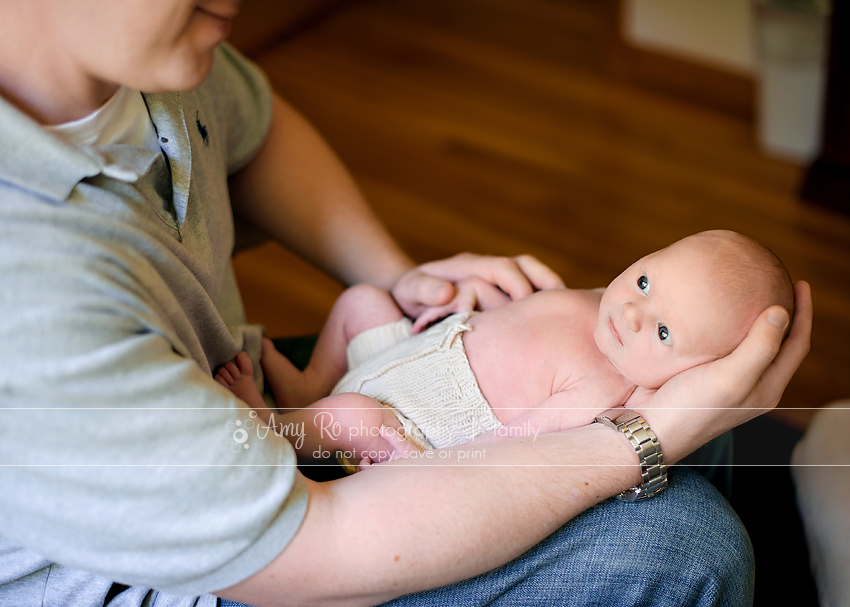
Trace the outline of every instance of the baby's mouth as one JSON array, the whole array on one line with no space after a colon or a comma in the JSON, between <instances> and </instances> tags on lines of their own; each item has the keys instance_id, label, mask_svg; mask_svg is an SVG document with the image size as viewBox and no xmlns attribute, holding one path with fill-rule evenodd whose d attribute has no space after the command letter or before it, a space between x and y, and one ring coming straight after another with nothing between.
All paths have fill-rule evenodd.
<instances>
[{"instance_id":1,"label":"baby's mouth","mask_svg":"<svg viewBox=\"0 0 850 607\"><path fill-rule=\"evenodd\" d=\"M609 327L611 332L617 341L621 346L623 345L622 341L614 325L613 321L609 316Z\"/></svg>"}]
</instances>

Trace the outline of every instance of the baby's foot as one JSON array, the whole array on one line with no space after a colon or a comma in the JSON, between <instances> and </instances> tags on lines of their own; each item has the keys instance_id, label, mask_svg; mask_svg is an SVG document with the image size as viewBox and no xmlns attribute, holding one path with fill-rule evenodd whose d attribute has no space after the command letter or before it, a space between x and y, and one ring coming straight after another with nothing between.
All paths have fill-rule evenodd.
<instances>
[{"instance_id":1,"label":"baby's foot","mask_svg":"<svg viewBox=\"0 0 850 607\"><path fill-rule=\"evenodd\" d=\"M233 361L227 363L221 367L215 376L215 380L228 389L236 396L260 413L262 417L267 418L269 413L268 409L254 381L252 364L246 352L240 352Z\"/></svg>"}]
</instances>

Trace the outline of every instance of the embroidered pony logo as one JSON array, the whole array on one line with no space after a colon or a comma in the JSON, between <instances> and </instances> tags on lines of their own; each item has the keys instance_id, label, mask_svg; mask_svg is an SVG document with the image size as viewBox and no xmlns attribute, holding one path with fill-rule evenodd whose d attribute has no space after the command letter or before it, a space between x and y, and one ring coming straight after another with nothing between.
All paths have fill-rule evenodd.
<instances>
[{"instance_id":1,"label":"embroidered pony logo","mask_svg":"<svg viewBox=\"0 0 850 607\"><path fill-rule=\"evenodd\" d=\"M199 117L199 112L196 111L196 125L201 136L204 142L207 147L209 146L209 139L208 132L205 126L200 122Z\"/></svg>"}]
</instances>

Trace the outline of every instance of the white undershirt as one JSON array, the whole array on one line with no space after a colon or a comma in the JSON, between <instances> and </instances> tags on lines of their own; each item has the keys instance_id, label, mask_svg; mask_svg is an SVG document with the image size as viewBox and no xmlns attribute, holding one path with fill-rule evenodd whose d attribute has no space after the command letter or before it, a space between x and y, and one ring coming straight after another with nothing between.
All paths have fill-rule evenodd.
<instances>
[{"instance_id":1,"label":"white undershirt","mask_svg":"<svg viewBox=\"0 0 850 607\"><path fill-rule=\"evenodd\" d=\"M159 152L160 148L157 135L141 93L122 86L106 103L93 113L75 121L44 127L49 131L75 143L96 146L114 144L141 146Z\"/></svg>"}]
</instances>

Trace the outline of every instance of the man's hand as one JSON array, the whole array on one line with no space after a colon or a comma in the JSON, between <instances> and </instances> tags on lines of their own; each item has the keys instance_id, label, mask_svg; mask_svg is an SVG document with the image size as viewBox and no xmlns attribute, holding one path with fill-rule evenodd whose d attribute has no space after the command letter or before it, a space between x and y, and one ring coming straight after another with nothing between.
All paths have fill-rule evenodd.
<instances>
[{"instance_id":1,"label":"man's hand","mask_svg":"<svg viewBox=\"0 0 850 607\"><path fill-rule=\"evenodd\" d=\"M393 296L404 313L413 318L417 318L430 308L439 308L442 315L454 312L493 308L512 300L520 299L538 290L564 288L564 283L556 273L531 255L523 255L515 257L495 257L463 253L447 259L423 264L402 275L392 289ZM432 321L439 317L429 312Z\"/></svg>"},{"instance_id":2,"label":"man's hand","mask_svg":"<svg viewBox=\"0 0 850 607\"><path fill-rule=\"evenodd\" d=\"M802 281L795 285L797 308L786 342L782 342L788 322L788 312L778 306L769 307L754 322L747 336L737 349L724 358L687 370L668 381L638 409L658 435L667 462L674 463L711 439L775 407L791 378L809 351L812 321L812 305L810 285Z\"/></svg>"}]
</instances>

